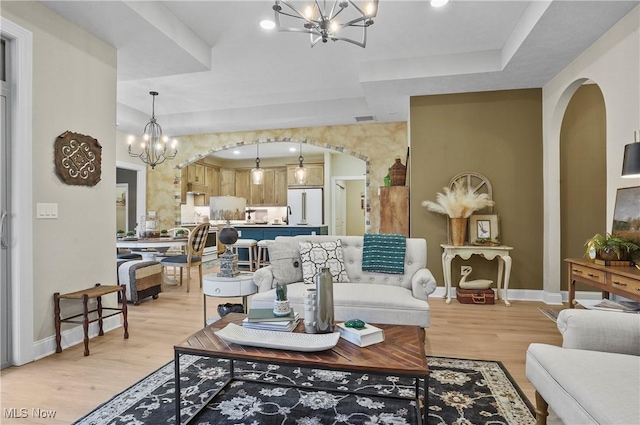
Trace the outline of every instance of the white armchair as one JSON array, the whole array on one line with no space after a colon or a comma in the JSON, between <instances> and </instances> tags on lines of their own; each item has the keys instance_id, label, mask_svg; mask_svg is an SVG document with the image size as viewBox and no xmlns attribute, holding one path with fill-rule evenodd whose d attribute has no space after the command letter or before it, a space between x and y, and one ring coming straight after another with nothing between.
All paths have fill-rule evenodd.
<instances>
[{"instance_id":1,"label":"white armchair","mask_svg":"<svg viewBox=\"0 0 640 425\"><path fill-rule=\"evenodd\" d=\"M563 337L563 347L534 343L528 347L526 359L526 375L536 390L536 412L538 425L546 424L548 408L552 408L564 424L640 424L640 314L576 309L565 309L559 313L557 325Z\"/></svg>"}]
</instances>

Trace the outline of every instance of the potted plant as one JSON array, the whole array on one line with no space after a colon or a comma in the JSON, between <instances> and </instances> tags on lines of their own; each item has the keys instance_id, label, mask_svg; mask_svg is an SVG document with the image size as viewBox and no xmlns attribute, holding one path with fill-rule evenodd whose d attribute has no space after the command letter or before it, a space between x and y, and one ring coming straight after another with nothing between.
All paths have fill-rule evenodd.
<instances>
[{"instance_id":1,"label":"potted plant","mask_svg":"<svg viewBox=\"0 0 640 425\"><path fill-rule=\"evenodd\" d=\"M495 205L487 193L479 193L463 184L460 180L454 181L453 188L443 187L443 193L437 193L436 202L430 201L423 201L422 205L430 211L442 214L448 215L451 221L453 245L460 246L464 244L467 221L469 216L474 212L489 206Z\"/></svg>"},{"instance_id":2,"label":"potted plant","mask_svg":"<svg viewBox=\"0 0 640 425\"><path fill-rule=\"evenodd\" d=\"M116 233L116 237L118 238L122 238L125 237L126 233L125 230L119 229L118 229Z\"/></svg>"},{"instance_id":3,"label":"potted plant","mask_svg":"<svg viewBox=\"0 0 640 425\"><path fill-rule=\"evenodd\" d=\"M585 255L588 258L592 260L597 259L608 261L623 260L627 260L632 253L640 249L639 245L628 239L617 235L612 235L608 233L604 235L597 233L585 242L587 249Z\"/></svg>"},{"instance_id":4,"label":"potted plant","mask_svg":"<svg viewBox=\"0 0 640 425\"><path fill-rule=\"evenodd\" d=\"M291 310L290 303L287 297L287 286L278 282L276 286L274 305L273 311L276 316L285 316L289 314Z\"/></svg>"},{"instance_id":5,"label":"potted plant","mask_svg":"<svg viewBox=\"0 0 640 425\"><path fill-rule=\"evenodd\" d=\"M134 237L135 235L136 234L132 231L128 231L126 234L126 237Z\"/></svg>"},{"instance_id":6,"label":"potted plant","mask_svg":"<svg viewBox=\"0 0 640 425\"><path fill-rule=\"evenodd\" d=\"M160 232L160 236L163 237L169 237L168 230L166 229L162 229Z\"/></svg>"},{"instance_id":7,"label":"potted plant","mask_svg":"<svg viewBox=\"0 0 640 425\"><path fill-rule=\"evenodd\" d=\"M186 236L186 231L183 229L177 229L175 233L175 237L180 238L182 238Z\"/></svg>"}]
</instances>

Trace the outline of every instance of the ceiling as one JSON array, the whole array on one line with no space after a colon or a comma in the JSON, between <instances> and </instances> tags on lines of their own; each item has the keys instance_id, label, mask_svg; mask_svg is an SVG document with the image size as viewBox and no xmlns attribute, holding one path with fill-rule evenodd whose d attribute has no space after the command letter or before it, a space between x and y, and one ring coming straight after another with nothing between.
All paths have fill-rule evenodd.
<instances>
[{"instance_id":1,"label":"ceiling","mask_svg":"<svg viewBox=\"0 0 640 425\"><path fill-rule=\"evenodd\" d=\"M173 136L207 133L297 127L356 124L356 117L371 116L377 122L404 121L408 120L409 96L421 95L541 87L634 7L639 1L452 1L443 8L432 8L427 1L405 1L381 0L375 24L369 28L367 45L364 49L346 42L319 43L311 49L308 35L264 30L259 26L260 19L273 18L272 1L47 1L43 4L117 48L118 67L117 116L119 130L139 135L152 112L150 91L157 90L156 115L166 134Z\"/></svg>"}]
</instances>

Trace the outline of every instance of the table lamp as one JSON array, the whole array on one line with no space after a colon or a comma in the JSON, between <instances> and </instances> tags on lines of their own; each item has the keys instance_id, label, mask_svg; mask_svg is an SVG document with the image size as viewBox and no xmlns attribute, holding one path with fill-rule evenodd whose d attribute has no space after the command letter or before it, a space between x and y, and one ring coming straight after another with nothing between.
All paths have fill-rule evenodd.
<instances>
[{"instance_id":1,"label":"table lamp","mask_svg":"<svg viewBox=\"0 0 640 425\"><path fill-rule=\"evenodd\" d=\"M231 247L238 239L238 232L235 228L231 226L230 220L236 219L244 219L246 204L246 199L232 196L216 196L210 198L210 204L211 218L220 221L226 221L226 225L218 231L218 240L225 245L225 251L220 257L220 270L217 275L220 277L233 277L239 274L238 265L237 254L233 254Z\"/></svg>"}]
</instances>

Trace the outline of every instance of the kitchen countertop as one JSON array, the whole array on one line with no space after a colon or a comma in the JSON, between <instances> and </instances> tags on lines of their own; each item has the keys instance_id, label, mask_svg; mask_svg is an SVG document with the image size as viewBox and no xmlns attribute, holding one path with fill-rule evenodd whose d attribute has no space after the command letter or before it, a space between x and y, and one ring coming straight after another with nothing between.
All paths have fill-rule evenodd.
<instances>
[{"instance_id":1,"label":"kitchen countertop","mask_svg":"<svg viewBox=\"0 0 640 425\"><path fill-rule=\"evenodd\" d=\"M231 222L231 227L254 227L285 228L289 228L296 227L294 228L319 227L329 226L324 224L275 224L269 223L265 224L261 223L232 222ZM182 223L181 226L194 226L197 224L191 223ZM217 226L220 224L226 224L224 223L219 223L211 222L211 226Z\"/></svg>"}]
</instances>

